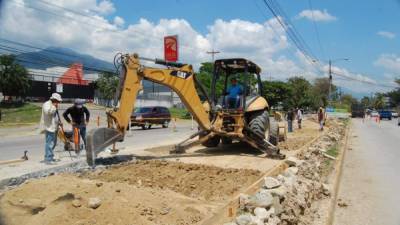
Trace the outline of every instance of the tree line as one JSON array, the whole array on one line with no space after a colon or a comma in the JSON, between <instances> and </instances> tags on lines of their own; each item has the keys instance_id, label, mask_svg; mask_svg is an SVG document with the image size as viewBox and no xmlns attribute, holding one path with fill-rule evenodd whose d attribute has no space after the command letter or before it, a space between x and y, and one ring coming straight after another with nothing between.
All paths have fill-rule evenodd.
<instances>
[{"instance_id":1,"label":"tree line","mask_svg":"<svg viewBox=\"0 0 400 225\"><path fill-rule=\"evenodd\" d=\"M350 110L351 104L360 104L367 108L381 109L385 107L395 107L400 105L400 79L395 80L399 87L386 93L377 93L372 96L365 96L359 100L348 94L341 94L335 85L331 85L331 95L329 103L329 78L316 78L312 83L302 76L295 76L283 81L263 81L264 95L270 106L285 110L297 107L313 110L330 105L336 108L344 108ZM5 96L9 96L24 97L29 90L30 84L28 72L24 66L18 64L14 55L0 55L0 91ZM108 72L102 72L96 82L96 86L97 92L100 98L108 100L110 104L114 97L119 83L119 78L117 74ZM196 74L197 78L210 94L210 89L213 70L213 64L209 62L201 63L199 70ZM217 95L222 95L223 85L222 78L216 85L216 91ZM385 97L389 99L389 104L385 101Z\"/></svg>"}]
</instances>

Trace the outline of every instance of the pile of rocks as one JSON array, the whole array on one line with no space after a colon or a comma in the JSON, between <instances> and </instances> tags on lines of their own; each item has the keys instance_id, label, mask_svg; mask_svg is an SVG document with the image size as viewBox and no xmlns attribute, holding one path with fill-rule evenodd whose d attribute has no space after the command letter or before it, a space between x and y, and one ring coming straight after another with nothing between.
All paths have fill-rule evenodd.
<instances>
[{"instance_id":1,"label":"pile of rocks","mask_svg":"<svg viewBox=\"0 0 400 225\"><path fill-rule=\"evenodd\" d=\"M311 202L329 195L328 186L319 182L320 174L320 164L316 163L316 159L310 160L301 160L290 156L285 162L290 166L281 174L275 177L265 177L262 187L256 194L252 195L241 194L239 198L239 214L233 222L227 223L224 225L266 225L289 224L300 224L301 220L301 216L306 214L308 209L311 207Z\"/></svg>"}]
</instances>

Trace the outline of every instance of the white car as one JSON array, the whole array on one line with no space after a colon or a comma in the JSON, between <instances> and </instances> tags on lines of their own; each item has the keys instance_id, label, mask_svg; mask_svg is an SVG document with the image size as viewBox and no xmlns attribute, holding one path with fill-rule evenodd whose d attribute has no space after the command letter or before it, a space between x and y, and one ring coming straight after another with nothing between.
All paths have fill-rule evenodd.
<instances>
[{"instance_id":1,"label":"white car","mask_svg":"<svg viewBox=\"0 0 400 225\"><path fill-rule=\"evenodd\" d=\"M371 117L379 117L379 113L376 111L372 111L371 113Z\"/></svg>"},{"instance_id":2,"label":"white car","mask_svg":"<svg viewBox=\"0 0 400 225\"><path fill-rule=\"evenodd\" d=\"M392 113L392 117L394 118L398 118L399 117L398 112L394 111L390 112Z\"/></svg>"}]
</instances>

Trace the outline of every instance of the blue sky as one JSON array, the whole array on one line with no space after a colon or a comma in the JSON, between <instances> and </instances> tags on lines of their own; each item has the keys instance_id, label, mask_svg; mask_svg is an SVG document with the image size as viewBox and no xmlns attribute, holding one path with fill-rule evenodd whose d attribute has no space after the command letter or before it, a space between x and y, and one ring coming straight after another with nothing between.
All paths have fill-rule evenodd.
<instances>
[{"instance_id":1,"label":"blue sky","mask_svg":"<svg viewBox=\"0 0 400 225\"><path fill-rule=\"evenodd\" d=\"M316 37L315 29L312 21L296 18L302 10L309 9L308 0L277 0L296 27L306 42L319 59L325 60L345 57L350 58L350 62L337 62L342 66L352 71L364 73L378 78L384 71L372 64L381 54L388 53L400 53L400 43L399 39L400 31L400 1L392 0L377 1L373 0L360 1L336 0L329 0L321 1L311 0L313 9L325 9L338 19L332 22L316 22L324 54L320 50ZM167 1L160 0L146 1L137 1L115 0L116 13L130 23L135 23L141 18L145 18L151 21L156 22L162 18L182 18L188 21L195 29L203 34L207 34L207 27L217 19L229 20L238 19L261 23L272 16L261 0L217 0L187 1L183 0ZM387 39L376 34L380 31L387 31L397 34L395 39Z\"/></svg>"},{"instance_id":2,"label":"blue sky","mask_svg":"<svg viewBox=\"0 0 400 225\"><path fill-rule=\"evenodd\" d=\"M300 54L262 0L204 0L200 1L190 0L149 0L145 1L109 0L52 0L50 4L45 4L50 0L8 0L3 2L0 17L0 37L42 47L56 46L70 48L76 51L110 61L117 52L135 52L148 57L162 57L162 39L164 35L178 34L181 46L180 60L193 64L197 69L202 62L210 60L210 56L205 53L213 47L222 52L216 57L245 57L254 61L262 67L264 79L271 77L278 80L283 80L296 75L301 75L312 81L317 77L327 76L327 59L348 58L351 61L336 61L333 70L344 75L348 78L334 77L334 83L359 96L378 91L388 91L386 87L367 84L365 82L394 86L393 80L400 75L400 0L389 0L379 1L373 0L359 1L337 0L276 0L314 54L320 60L320 64L310 63ZM317 42L315 27L317 27L323 51ZM364 83L349 80L349 78L365 81ZM309 2L312 6L313 13L311 13Z\"/></svg>"}]
</instances>

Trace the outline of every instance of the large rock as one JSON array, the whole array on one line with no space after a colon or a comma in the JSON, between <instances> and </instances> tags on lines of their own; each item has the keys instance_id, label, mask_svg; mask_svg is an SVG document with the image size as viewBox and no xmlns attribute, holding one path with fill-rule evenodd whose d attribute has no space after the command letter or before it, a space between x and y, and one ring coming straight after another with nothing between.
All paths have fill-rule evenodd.
<instances>
[{"instance_id":1,"label":"large rock","mask_svg":"<svg viewBox=\"0 0 400 225\"><path fill-rule=\"evenodd\" d=\"M295 157L292 156L288 157L285 161L285 163L290 167L294 166L298 166L302 164L303 162L303 160L298 159Z\"/></svg>"},{"instance_id":2,"label":"large rock","mask_svg":"<svg viewBox=\"0 0 400 225\"><path fill-rule=\"evenodd\" d=\"M265 208L256 207L254 210L254 212L253 212L256 217L263 221L264 221L268 218L270 214L268 212Z\"/></svg>"},{"instance_id":3,"label":"large rock","mask_svg":"<svg viewBox=\"0 0 400 225\"><path fill-rule=\"evenodd\" d=\"M283 186L281 186L279 187L274 189L270 189L268 190L274 198L276 196L280 198L281 199L283 199L287 193L288 191L287 187Z\"/></svg>"},{"instance_id":4,"label":"large rock","mask_svg":"<svg viewBox=\"0 0 400 225\"><path fill-rule=\"evenodd\" d=\"M250 199L250 203L248 204L254 207L261 207L266 208L271 206L273 201L273 197L271 193L266 190L262 189L253 196Z\"/></svg>"},{"instance_id":5,"label":"large rock","mask_svg":"<svg viewBox=\"0 0 400 225\"><path fill-rule=\"evenodd\" d=\"M298 172L298 167L290 167L286 169L283 174L285 177L296 176L296 175Z\"/></svg>"},{"instance_id":6,"label":"large rock","mask_svg":"<svg viewBox=\"0 0 400 225\"><path fill-rule=\"evenodd\" d=\"M279 196L278 198L277 196L273 198L272 208L274 209L274 213L272 214L277 215L278 215L282 213L283 212L283 208L281 204L280 205L280 201Z\"/></svg>"},{"instance_id":7,"label":"large rock","mask_svg":"<svg viewBox=\"0 0 400 225\"><path fill-rule=\"evenodd\" d=\"M265 177L264 180L263 188L270 189L276 188L280 186L281 186L281 182L275 178L271 177Z\"/></svg>"},{"instance_id":8,"label":"large rock","mask_svg":"<svg viewBox=\"0 0 400 225\"><path fill-rule=\"evenodd\" d=\"M94 209L98 208L101 204L101 200L99 198L95 197L96 198L89 198L88 203L88 207Z\"/></svg>"},{"instance_id":9,"label":"large rock","mask_svg":"<svg viewBox=\"0 0 400 225\"><path fill-rule=\"evenodd\" d=\"M253 218L252 218L253 216L249 213L245 213L247 214L244 214L237 216L235 220L236 224L241 225L248 225L252 222Z\"/></svg>"},{"instance_id":10,"label":"large rock","mask_svg":"<svg viewBox=\"0 0 400 225\"><path fill-rule=\"evenodd\" d=\"M281 221L278 217L274 216L275 217L271 217L268 221L268 222L264 224L266 225L278 225Z\"/></svg>"}]
</instances>

